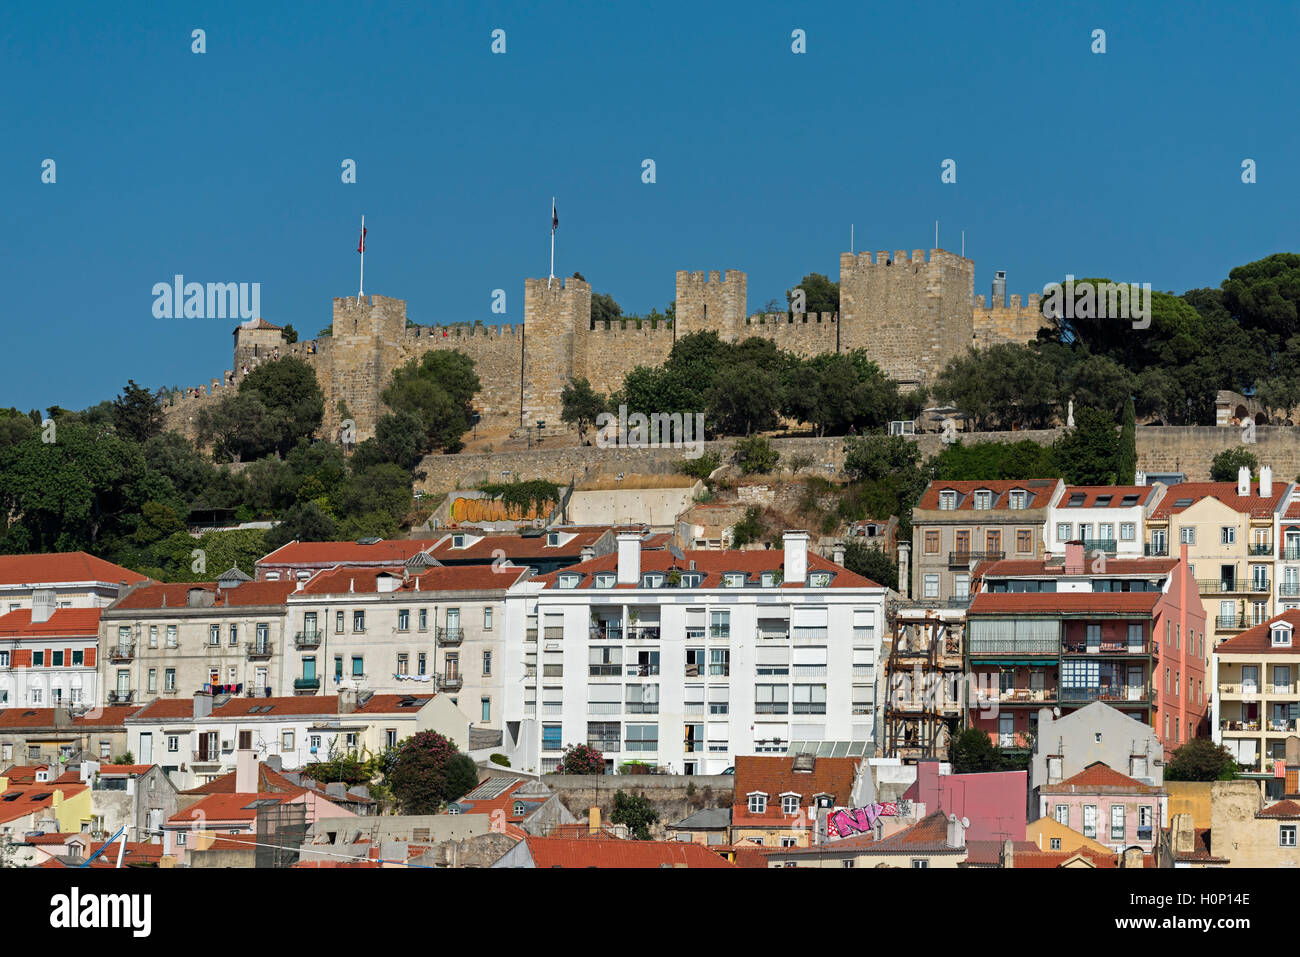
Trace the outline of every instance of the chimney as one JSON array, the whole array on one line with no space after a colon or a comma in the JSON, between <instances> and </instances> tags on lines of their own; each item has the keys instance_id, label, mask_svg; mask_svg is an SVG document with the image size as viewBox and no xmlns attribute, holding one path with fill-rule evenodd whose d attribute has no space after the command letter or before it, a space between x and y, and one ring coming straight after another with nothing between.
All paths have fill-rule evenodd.
<instances>
[{"instance_id":1,"label":"chimney","mask_svg":"<svg viewBox=\"0 0 1300 957\"><path fill-rule=\"evenodd\" d=\"M990 308L1006 308L1006 270L997 270L992 281L990 304Z\"/></svg>"},{"instance_id":2,"label":"chimney","mask_svg":"<svg viewBox=\"0 0 1300 957\"><path fill-rule=\"evenodd\" d=\"M1084 573L1084 546L1081 540L1066 542L1064 570L1066 575L1078 575Z\"/></svg>"},{"instance_id":3,"label":"chimney","mask_svg":"<svg viewBox=\"0 0 1300 957\"><path fill-rule=\"evenodd\" d=\"M832 545L832 561L836 564L842 566L844 565L846 550L845 543L838 541Z\"/></svg>"},{"instance_id":4,"label":"chimney","mask_svg":"<svg viewBox=\"0 0 1300 957\"><path fill-rule=\"evenodd\" d=\"M54 589L35 589L32 595L31 624L35 624L48 621L56 609L57 605Z\"/></svg>"},{"instance_id":5,"label":"chimney","mask_svg":"<svg viewBox=\"0 0 1300 957\"><path fill-rule=\"evenodd\" d=\"M338 714L350 714L356 711L358 703L356 690L348 688L340 688L337 697L337 704Z\"/></svg>"},{"instance_id":6,"label":"chimney","mask_svg":"<svg viewBox=\"0 0 1300 957\"><path fill-rule=\"evenodd\" d=\"M63 706L56 706L53 710L52 721L54 729L65 729L71 727L71 714L68 708Z\"/></svg>"},{"instance_id":7,"label":"chimney","mask_svg":"<svg viewBox=\"0 0 1300 957\"><path fill-rule=\"evenodd\" d=\"M1135 473L1134 485L1139 486L1147 486L1147 477L1145 471L1138 470Z\"/></svg>"},{"instance_id":8,"label":"chimney","mask_svg":"<svg viewBox=\"0 0 1300 957\"><path fill-rule=\"evenodd\" d=\"M898 573L897 590L904 597L910 597L910 545L906 543L898 543Z\"/></svg>"},{"instance_id":9,"label":"chimney","mask_svg":"<svg viewBox=\"0 0 1300 957\"><path fill-rule=\"evenodd\" d=\"M588 819L588 833L591 835L596 835L600 833L601 827L601 812L599 806L593 806L589 808Z\"/></svg>"},{"instance_id":10,"label":"chimney","mask_svg":"<svg viewBox=\"0 0 1300 957\"><path fill-rule=\"evenodd\" d=\"M1145 866L1144 853L1141 848L1135 846L1127 849L1123 852L1120 866L1123 868L1133 868L1140 869Z\"/></svg>"},{"instance_id":11,"label":"chimney","mask_svg":"<svg viewBox=\"0 0 1300 957\"><path fill-rule=\"evenodd\" d=\"M1260 468L1259 483L1259 494L1264 497L1268 497L1272 495L1272 470L1270 466L1264 466Z\"/></svg>"},{"instance_id":12,"label":"chimney","mask_svg":"<svg viewBox=\"0 0 1300 957\"><path fill-rule=\"evenodd\" d=\"M951 848L965 848L965 832L969 822L967 818L959 818L954 814L950 814L948 820L946 845Z\"/></svg>"},{"instance_id":13,"label":"chimney","mask_svg":"<svg viewBox=\"0 0 1300 957\"><path fill-rule=\"evenodd\" d=\"M795 583L802 584L806 582L808 573L807 551L809 536L807 532L802 530L790 530L783 533L784 555L784 582L789 583Z\"/></svg>"},{"instance_id":14,"label":"chimney","mask_svg":"<svg viewBox=\"0 0 1300 957\"><path fill-rule=\"evenodd\" d=\"M1189 813L1182 813L1173 815L1172 824L1172 850L1175 855L1190 854L1194 852L1195 847L1193 821L1193 816Z\"/></svg>"},{"instance_id":15,"label":"chimney","mask_svg":"<svg viewBox=\"0 0 1300 957\"><path fill-rule=\"evenodd\" d=\"M212 712L212 700L211 696L200 692L193 695L193 717L196 719L206 718L210 716Z\"/></svg>"},{"instance_id":16,"label":"chimney","mask_svg":"<svg viewBox=\"0 0 1300 957\"><path fill-rule=\"evenodd\" d=\"M589 561L595 557L595 549L590 545L586 545L581 548L580 553L580 561L583 562Z\"/></svg>"},{"instance_id":17,"label":"chimney","mask_svg":"<svg viewBox=\"0 0 1300 957\"><path fill-rule=\"evenodd\" d=\"M257 793L258 785L257 761L255 752L250 749L241 749L236 752L236 767L235 794L250 794Z\"/></svg>"},{"instance_id":18,"label":"chimney","mask_svg":"<svg viewBox=\"0 0 1300 957\"><path fill-rule=\"evenodd\" d=\"M1012 840L1008 838L1003 842L1000 865L1003 868L1010 869L1014 868L1014 844Z\"/></svg>"},{"instance_id":19,"label":"chimney","mask_svg":"<svg viewBox=\"0 0 1300 957\"><path fill-rule=\"evenodd\" d=\"M617 584L638 584L640 580L641 546L641 535L636 532L619 532L616 537L617 543L617 569L616 580Z\"/></svg>"},{"instance_id":20,"label":"chimney","mask_svg":"<svg viewBox=\"0 0 1300 957\"><path fill-rule=\"evenodd\" d=\"M1248 496L1250 493L1251 479L1249 467L1241 466L1238 471L1237 494L1241 496Z\"/></svg>"}]
</instances>

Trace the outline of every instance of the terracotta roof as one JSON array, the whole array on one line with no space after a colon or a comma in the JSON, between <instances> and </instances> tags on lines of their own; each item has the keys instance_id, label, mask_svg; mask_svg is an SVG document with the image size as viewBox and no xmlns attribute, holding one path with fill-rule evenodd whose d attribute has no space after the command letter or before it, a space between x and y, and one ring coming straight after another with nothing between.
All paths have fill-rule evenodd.
<instances>
[{"instance_id":1,"label":"terracotta roof","mask_svg":"<svg viewBox=\"0 0 1300 957\"><path fill-rule=\"evenodd\" d=\"M1233 510L1256 518L1267 518L1272 516L1286 491L1287 482L1273 482L1273 494L1266 497L1260 495L1258 481L1251 484L1251 495L1238 496L1236 482L1202 482L1198 483L1185 483L1169 486L1160 503L1152 510L1151 519L1165 519L1184 510L1197 502L1210 497L1215 498ZM1191 499L1188 504L1178 505L1179 501Z\"/></svg>"},{"instance_id":2,"label":"terracotta roof","mask_svg":"<svg viewBox=\"0 0 1300 957\"><path fill-rule=\"evenodd\" d=\"M122 858L122 867L157 866L160 862L163 851L162 843L126 842ZM91 869L116 868L119 843L115 843L87 865ZM48 868L82 867L85 859L61 856L43 862L41 866ZM105 842L97 842L89 845L85 852L85 858L90 857L105 846Z\"/></svg>"},{"instance_id":3,"label":"terracotta roof","mask_svg":"<svg viewBox=\"0 0 1300 957\"><path fill-rule=\"evenodd\" d=\"M679 561L666 551L649 551L642 548L640 563L642 573L649 571L665 572L674 569L684 573L694 571L702 575L700 588L720 588L724 572L745 572L747 583L758 583L761 573L783 569L784 549L722 550L684 550L684 561ZM592 588L595 572L617 572L617 553L612 553L539 576L532 581L541 581L547 588L555 588L559 574L578 572L583 576L577 587L581 589ZM829 571L834 573L829 588L877 588L881 586L822 557L810 550L807 555L808 571ZM804 588L805 582L783 582L781 588ZM620 588L637 588L640 584L616 586ZM695 561L695 569L690 568L690 561Z\"/></svg>"},{"instance_id":4,"label":"terracotta roof","mask_svg":"<svg viewBox=\"0 0 1300 957\"><path fill-rule=\"evenodd\" d=\"M375 694L365 704L349 714L340 715L338 711L338 696L291 696L262 698L232 695L224 704L213 703L212 718L253 716L253 708L259 708L257 716L274 720L287 716L307 716L340 717L345 720L352 714L414 714L436 695L427 694ZM193 716L193 698L158 698L134 715L133 722L189 718ZM399 707L399 702L409 700L413 703L407 708Z\"/></svg>"},{"instance_id":5,"label":"terracotta roof","mask_svg":"<svg viewBox=\"0 0 1300 957\"><path fill-rule=\"evenodd\" d=\"M36 783L36 775L38 771L50 769L48 763L38 765L13 765L3 771L0 775L7 778L11 786Z\"/></svg>"},{"instance_id":6,"label":"terracotta roof","mask_svg":"<svg viewBox=\"0 0 1300 957\"><path fill-rule=\"evenodd\" d=\"M375 564L402 563L433 545L435 540L398 539L394 540L383 540L370 544L360 544L354 541L330 542L293 541L286 544L259 559L256 565L315 565L330 566L338 564Z\"/></svg>"},{"instance_id":7,"label":"terracotta roof","mask_svg":"<svg viewBox=\"0 0 1300 957\"><path fill-rule=\"evenodd\" d=\"M33 708L11 707L0 710L0 729L8 728L53 729L55 708ZM106 706L94 709L72 719L68 730L84 727L109 727L124 726L125 719L139 711L138 706Z\"/></svg>"},{"instance_id":8,"label":"terracotta roof","mask_svg":"<svg viewBox=\"0 0 1300 957\"><path fill-rule=\"evenodd\" d=\"M1156 486L1132 486L1128 485L1100 486L1066 485L1064 493L1060 499L1059 506L1065 508L1114 508L1143 506L1156 493ZM1137 495L1137 501L1126 507L1121 504L1126 496ZM1083 501L1079 504L1068 504L1074 495L1084 495ZM1097 498L1110 495L1110 501L1106 503L1098 503Z\"/></svg>"},{"instance_id":9,"label":"terracotta roof","mask_svg":"<svg viewBox=\"0 0 1300 957\"><path fill-rule=\"evenodd\" d=\"M800 795L800 808L806 809L814 805L814 795L831 794L835 806L848 806L860 759L846 757L836 758L816 757L812 772L797 772L793 770L794 757L788 756L749 755L735 757L735 776L732 827L757 826L792 826L795 817L782 812L781 794L793 792ZM767 796L766 810L761 814L750 813L748 806L748 795L755 792L764 792Z\"/></svg>"},{"instance_id":10,"label":"terracotta roof","mask_svg":"<svg viewBox=\"0 0 1300 957\"><path fill-rule=\"evenodd\" d=\"M1291 819L1300 818L1300 803L1294 800L1283 800L1270 805L1262 809L1256 814L1256 818L1285 819Z\"/></svg>"},{"instance_id":11,"label":"terracotta roof","mask_svg":"<svg viewBox=\"0 0 1300 957\"><path fill-rule=\"evenodd\" d=\"M51 782L16 787L12 786L0 794L0 822L8 822L52 807L54 791L61 791L65 800L80 794L87 789L85 785L77 784L55 784Z\"/></svg>"},{"instance_id":12,"label":"terracotta roof","mask_svg":"<svg viewBox=\"0 0 1300 957\"><path fill-rule=\"evenodd\" d=\"M504 823L517 824L525 820L549 799L550 795L541 795L514 797L515 792L519 790L527 781L521 778L506 785L505 789L495 796L475 798L471 796L493 779L489 778L487 782L482 782L469 792L451 803L456 805L462 814L485 814L492 815L499 811L504 813ZM517 800L525 803L524 813L516 815L514 806ZM450 809L445 809L440 813L448 814ZM588 825L582 824L584 831Z\"/></svg>"},{"instance_id":13,"label":"terracotta roof","mask_svg":"<svg viewBox=\"0 0 1300 957\"><path fill-rule=\"evenodd\" d=\"M237 327L236 332L240 329L251 330L274 330L281 331L282 327L269 323L262 318L258 317L242 323Z\"/></svg>"},{"instance_id":14,"label":"terracotta roof","mask_svg":"<svg viewBox=\"0 0 1300 957\"><path fill-rule=\"evenodd\" d=\"M139 610L155 610L165 607L170 611L188 611L200 614L231 607L283 606L286 598L296 587L296 581L249 581L232 588L218 589L216 582L154 584L139 587L112 604L105 612L109 614L116 611ZM214 595L213 606L188 608L188 593L196 588Z\"/></svg>"},{"instance_id":15,"label":"terracotta roof","mask_svg":"<svg viewBox=\"0 0 1300 957\"><path fill-rule=\"evenodd\" d=\"M61 583L98 582L115 585L124 582L131 584L148 580L145 576L82 551L74 552L0 556L0 585L37 585Z\"/></svg>"},{"instance_id":16,"label":"terracotta roof","mask_svg":"<svg viewBox=\"0 0 1300 957\"><path fill-rule=\"evenodd\" d=\"M0 616L0 637L14 638L58 636L97 638L101 609L61 608L55 610L48 620L32 624L32 609L17 609Z\"/></svg>"},{"instance_id":17,"label":"terracotta roof","mask_svg":"<svg viewBox=\"0 0 1300 957\"><path fill-rule=\"evenodd\" d=\"M168 818L168 823L182 825L196 822L254 821L258 808L249 806L260 801L271 801L277 804L288 802L303 791L292 792L220 793L210 794L189 807Z\"/></svg>"},{"instance_id":18,"label":"terracotta roof","mask_svg":"<svg viewBox=\"0 0 1300 957\"><path fill-rule=\"evenodd\" d=\"M955 511L972 511L974 503L973 491L982 490L993 491L992 508L988 511L1010 511L1017 514L1031 509L1044 508L1049 505L1051 496L1060 481L1059 479L1034 479L1028 480L964 481L932 481L921 495L916 508L924 510L939 510L940 491L957 491L957 501ZM1013 510L1008 508L1009 492L1018 489L1028 492L1025 509Z\"/></svg>"},{"instance_id":19,"label":"terracotta roof","mask_svg":"<svg viewBox=\"0 0 1300 957\"><path fill-rule=\"evenodd\" d=\"M966 847L954 847L947 844L949 822L945 813L941 811L935 811L908 827L881 840L876 840L874 834L862 834L818 845L776 849L771 852L776 854L813 855L839 854L849 851L858 854L876 854L885 855L915 853L937 853L966 854Z\"/></svg>"},{"instance_id":20,"label":"terracotta roof","mask_svg":"<svg viewBox=\"0 0 1300 957\"><path fill-rule=\"evenodd\" d=\"M396 578L393 593L408 593L442 591L486 591L507 589L529 573L525 566L504 565L500 566L484 565L436 566L402 580L403 569L401 565L361 568L341 566L317 573L296 595L337 595L353 593L379 593L378 584L381 577Z\"/></svg>"},{"instance_id":21,"label":"terracotta roof","mask_svg":"<svg viewBox=\"0 0 1300 957\"><path fill-rule=\"evenodd\" d=\"M99 772L100 776L136 776L145 774L156 765L133 764L123 765L107 764L101 766Z\"/></svg>"},{"instance_id":22,"label":"terracotta roof","mask_svg":"<svg viewBox=\"0 0 1300 957\"><path fill-rule=\"evenodd\" d=\"M277 793L300 793L304 788L295 784L260 761L257 766L258 777L256 787L258 792ZM233 771L211 780L200 786L181 792L185 794L235 794L237 772Z\"/></svg>"},{"instance_id":23,"label":"terracotta roof","mask_svg":"<svg viewBox=\"0 0 1300 957\"><path fill-rule=\"evenodd\" d=\"M560 558L579 554L582 548L594 545L599 538L614 529L613 525L570 530L559 528L547 530L561 532L562 536L573 535L572 539L555 546L547 545L548 538L547 534L525 536L514 534L488 533L484 537L461 548L453 548L451 534L469 533L469 529L457 529L440 540L430 554L440 561L465 561L472 560L483 563L490 563L499 549L511 558Z\"/></svg>"},{"instance_id":24,"label":"terracotta roof","mask_svg":"<svg viewBox=\"0 0 1300 957\"><path fill-rule=\"evenodd\" d=\"M1008 559L988 562L980 566L981 576L986 577L1060 577L1109 578L1132 575L1150 577L1167 574L1177 567L1179 560L1170 558L1106 558L1104 571L1091 572L1092 556L1086 556L1084 570L1078 573L1066 573L1062 558L1030 560Z\"/></svg>"},{"instance_id":25,"label":"terracotta roof","mask_svg":"<svg viewBox=\"0 0 1300 957\"><path fill-rule=\"evenodd\" d=\"M1004 842L1000 840L968 840L966 844L967 848L967 857L965 863L969 866L1000 866ZM1013 857L1021 853L1038 851L1037 845L1031 841L1013 841Z\"/></svg>"},{"instance_id":26,"label":"terracotta roof","mask_svg":"<svg viewBox=\"0 0 1300 957\"><path fill-rule=\"evenodd\" d=\"M998 593L980 592L971 599L967 615L1032 614L1107 614L1149 617L1162 596L1160 592L1107 592L1085 593L1064 592L1016 593Z\"/></svg>"},{"instance_id":27,"label":"terracotta roof","mask_svg":"<svg viewBox=\"0 0 1300 957\"><path fill-rule=\"evenodd\" d=\"M50 845L65 845L70 838L80 836L80 832L45 832L47 833L23 836L21 842L37 846Z\"/></svg>"},{"instance_id":28,"label":"terracotta roof","mask_svg":"<svg viewBox=\"0 0 1300 957\"><path fill-rule=\"evenodd\" d=\"M1217 656L1240 654L1270 654L1296 656L1300 654L1300 610L1289 610L1277 615L1260 624L1255 625L1220 643L1212 651ZM1271 636L1272 625L1277 622L1286 622L1292 626L1292 644L1285 646L1273 646Z\"/></svg>"},{"instance_id":29,"label":"terracotta roof","mask_svg":"<svg viewBox=\"0 0 1300 957\"><path fill-rule=\"evenodd\" d=\"M732 846L731 850L734 854L734 863L735 867L752 868L762 868L766 869L769 865L767 860L769 852L782 849L762 846L749 843L743 843Z\"/></svg>"},{"instance_id":30,"label":"terracotta roof","mask_svg":"<svg viewBox=\"0 0 1300 957\"><path fill-rule=\"evenodd\" d=\"M1111 768L1103 762L1097 761L1089 765L1085 769L1055 785L1043 786L1039 792L1043 794L1074 794L1123 793L1158 794L1166 793L1162 788L1144 784Z\"/></svg>"},{"instance_id":31,"label":"terracotta roof","mask_svg":"<svg viewBox=\"0 0 1300 957\"><path fill-rule=\"evenodd\" d=\"M1222 863L1229 863L1230 859L1217 856L1211 851L1212 837L1210 828L1194 829L1194 847L1191 852L1175 853L1175 860L1189 862Z\"/></svg>"},{"instance_id":32,"label":"terracotta roof","mask_svg":"<svg viewBox=\"0 0 1300 957\"><path fill-rule=\"evenodd\" d=\"M600 840L528 837L524 838L536 868L656 868L666 866L683 866L689 868L729 868L735 866L711 850L696 843L623 840Z\"/></svg>"}]
</instances>

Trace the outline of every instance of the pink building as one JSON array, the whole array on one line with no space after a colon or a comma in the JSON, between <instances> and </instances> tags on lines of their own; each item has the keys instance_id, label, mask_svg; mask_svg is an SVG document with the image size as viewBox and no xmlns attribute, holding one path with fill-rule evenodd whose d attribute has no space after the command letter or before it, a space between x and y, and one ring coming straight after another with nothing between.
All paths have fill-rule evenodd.
<instances>
[{"instance_id":1,"label":"pink building","mask_svg":"<svg viewBox=\"0 0 1300 957\"><path fill-rule=\"evenodd\" d=\"M1028 773L1023 771L959 774L940 774L940 762L936 759L920 760L917 765L917 779L903 795L904 799L924 804L928 814L937 810L969 820L966 835L968 840L1021 841L1025 839Z\"/></svg>"},{"instance_id":2,"label":"pink building","mask_svg":"<svg viewBox=\"0 0 1300 957\"><path fill-rule=\"evenodd\" d=\"M1039 788L1040 817L1050 816L1057 822L1117 851L1136 846L1151 853L1167 820L1168 794L1164 788L1144 784L1118 772L1099 761L1060 783Z\"/></svg>"}]
</instances>

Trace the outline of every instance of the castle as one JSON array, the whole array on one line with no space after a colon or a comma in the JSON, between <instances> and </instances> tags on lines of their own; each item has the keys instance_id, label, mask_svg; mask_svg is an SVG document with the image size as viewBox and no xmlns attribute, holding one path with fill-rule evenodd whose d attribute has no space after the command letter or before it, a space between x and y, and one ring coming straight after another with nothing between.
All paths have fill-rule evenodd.
<instances>
[{"instance_id":1,"label":"castle","mask_svg":"<svg viewBox=\"0 0 1300 957\"><path fill-rule=\"evenodd\" d=\"M386 410L379 397L395 367L432 349L457 349L472 358L483 388L475 401L485 427L560 429L561 391L571 378L585 377L599 393L620 389L624 376L636 366L663 364L678 336L710 330L732 343L755 335L771 340L777 347L805 357L862 349L891 377L907 385L924 385L966 347L1030 341L1045 324L1037 294L1004 302L1001 272L989 301L973 295L974 261L936 248L927 257L922 250L840 255L840 313L752 315L747 312L747 276L740 271L676 272L676 321L654 325L633 320L592 323L590 285L580 278L525 279L524 323L516 325L457 324L442 326L408 325L405 301L378 295L334 299L331 336L287 344L279 327L258 318L235 329L234 366L223 379L176 394L165 410L166 427L194 437L198 409L220 400L246 370L281 357L298 356L312 365L327 400L322 435L335 439L345 417L355 421L356 442L369 438Z\"/></svg>"}]
</instances>

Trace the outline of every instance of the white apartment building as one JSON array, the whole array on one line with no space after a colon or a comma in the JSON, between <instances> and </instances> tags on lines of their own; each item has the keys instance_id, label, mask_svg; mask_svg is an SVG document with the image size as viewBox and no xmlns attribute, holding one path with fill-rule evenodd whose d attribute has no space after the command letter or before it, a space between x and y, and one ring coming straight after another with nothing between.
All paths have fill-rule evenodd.
<instances>
[{"instance_id":1,"label":"white apartment building","mask_svg":"<svg viewBox=\"0 0 1300 957\"><path fill-rule=\"evenodd\" d=\"M1083 540L1086 559L1093 560L1098 557L1138 558L1144 555L1144 518L1165 494L1165 486L1068 486L1048 505L1044 531L1046 552L1055 555L1064 555L1066 542Z\"/></svg>"},{"instance_id":2,"label":"white apartment building","mask_svg":"<svg viewBox=\"0 0 1300 957\"><path fill-rule=\"evenodd\" d=\"M638 533L619 533L616 552L517 584L507 599L507 617L525 622L521 648L512 629L506 688L508 726L521 728L520 768L553 771L565 745L588 743L605 754L608 770L636 760L686 774L716 774L732 766L737 755L786 752L793 741L842 742L874 740L877 708L876 678L881 662L885 588L809 552L807 532L786 532L783 550L644 550Z\"/></svg>"},{"instance_id":3,"label":"white apartment building","mask_svg":"<svg viewBox=\"0 0 1300 957\"><path fill-rule=\"evenodd\" d=\"M86 553L74 552L0 556L0 613L32 608L34 593L54 591L54 608L102 608L112 603L130 586L147 580L145 576Z\"/></svg>"},{"instance_id":4,"label":"white apartment building","mask_svg":"<svg viewBox=\"0 0 1300 957\"><path fill-rule=\"evenodd\" d=\"M1278 612L1300 609L1300 486L1292 485L1288 487L1284 508L1276 513L1273 541L1277 548L1277 560L1274 571L1275 595L1274 610Z\"/></svg>"}]
</instances>

